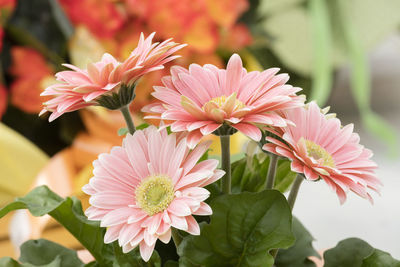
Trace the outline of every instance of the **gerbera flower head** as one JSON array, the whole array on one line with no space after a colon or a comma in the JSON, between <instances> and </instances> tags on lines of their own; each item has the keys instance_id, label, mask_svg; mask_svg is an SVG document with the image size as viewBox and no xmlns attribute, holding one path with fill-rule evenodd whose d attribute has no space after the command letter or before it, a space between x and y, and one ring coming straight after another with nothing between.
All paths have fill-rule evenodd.
<instances>
[{"instance_id":1,"label":"gerbera flower head","mask_svg":"<svg viewBox=\"0 0 400 267\"><path fill-rule=\"evenodd\" d=\"M381 183L376 177L374 171L378 166L371 160L372 152L359 144L360 139L358 134L354 133L352 124L342 127L340 120L329 114L324 114L327 110L321 110L314 101L304 107L294 109L285 112L285 117L293 122L296 126L290 125L279 128L271 128L268 130L281 139L266 136L266 140L270 142L264 145L263 149L272 153L292 159L291 168L295 172L304 174L307 180L324 180L337 194L342 204L346 199L346 193L350 190L362 197L372 201L368 188L378 192Z\"/></svg>"},{"instance_id":2,"label":"gerbera flower head","mask_svg":"<svg viewBox=\"0 0 400 267\"><path fill-rule=\"evenodd\" d=\"M286 84L289 78L287 74L276 75L279 69L273 68L261 72L255 71L249 73L243 68L241 58L235 53L230 59L227 65L227 69L219 69L213 65L207 64L202 67L196 64L191 64L188 70L177 66L171 67L171 76L166 76L162 80L164 86L154 86L155 91L152 95L162 102L147 105L142 111L156 114L146 118L157 118L169 121L173 132L189 131L188 140L189 144L193 145L204 135L215 133L222 135L228 135L233 133L232 129L240 131L258 142L261 138L261 132L257 125L285 126L290 123L287 119L283 118L276 112L301 106L304 102L304 97L295 94L302 89Z\"/></svg>"},{"instance_id":3,"label":"gerbera flower head","mask_svg":"<svg viewBox=\"0 0 400 267\"><path fill-rule=\"evenodd\" d=\"M197 163L200 158L206 151L211 143L205 142L200 144L190 151L187 145L187 139L181 135L173 134L167 135L166 129L159 131L153 125L146 129L137 131L132 135L127 135L123 141L122 147L114 147L109 154L101 154L98 159L94 161L94 177L83 187L83 191L90 195L90 207L84 212L90 220L100 220L103 227L108 227L103 242L108 243L117 240L125 253L140 245L141 257L146 261L150 258L157 240L168 243L171 237L171 226L197 236L201 230L192 215L212 215L212 209L203 201L208 198L209 192L202 187L214 182L224 175L224 171L217 170L218 161L210 159Z\"/></svg>"},{"instance_id":4,"label":"gerbera flower head","mask_svg":"<svg viewBox=\"0 0 400 267\"><path fill-rule=\"evenodd\" d=\"M155 33L153 33L145 39L143 34L141 34L138 45L124 62L120 62L108 53L104 54L101 60L97 62L88 64L86 69L81 69L75 66L68 64L62 64L72 70L57 72L56 77L59 82L46 88L41 95L48 96L53 96L54 98L44 103L44 108L40 115L48 111L52 113L48 121L52 121L66 112L74 111L92 105L102 105L110 109L117 109L130 103L133 99L135 95L134 90L136 82L145 74L154 71L162 69L165 63L175 59L180 56L173 54L184 46L173 42L169 39L161 43L151 43Z\"/></svg>"}]
</instances>

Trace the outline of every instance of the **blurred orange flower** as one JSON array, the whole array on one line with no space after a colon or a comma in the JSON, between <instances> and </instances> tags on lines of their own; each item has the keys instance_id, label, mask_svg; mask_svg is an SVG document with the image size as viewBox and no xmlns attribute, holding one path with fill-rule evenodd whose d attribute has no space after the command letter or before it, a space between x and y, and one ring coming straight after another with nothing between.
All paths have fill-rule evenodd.
<instances>
[{"instance_id":1,"label":"blurred orange flower","mask_svg":"<svg viewBox=\"0 0 400 267\"><path fill-rule=\"evenodd\" d=\"M126 19L123 13L118 8L116 1L110 0L58 0L74 25L82 24L86 25L94 34L101 38L112 38L116 32L120 30L124 24Z\"/></svg>"},{"instance_id":2,"label":"blurred orange flower","mask_svg":"<svg viewBox=\"0 0 400 267\"><path fill-rule=\"evenodd\" d=\"M41 54L31 48L19 47L14 47L11 49L12 63L10 68L10 72L15 78L10 87L11 99L12 104L24 111L30 113L39 113L42 107L42 103L48 99L39 95L43 91L44 87L43 83L45 83L53 78L54 73L51 67L50 68Z\"/></svg>"}]
</instances>

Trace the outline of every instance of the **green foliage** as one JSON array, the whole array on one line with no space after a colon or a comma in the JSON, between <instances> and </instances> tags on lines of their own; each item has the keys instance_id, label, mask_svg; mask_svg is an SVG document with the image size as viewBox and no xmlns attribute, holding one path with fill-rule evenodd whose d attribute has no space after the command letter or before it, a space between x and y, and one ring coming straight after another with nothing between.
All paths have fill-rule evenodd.
<instances>
[{"instance_id":1,"label":"green foliage","mask_svg":"<svg viewBox=\"0 0 400 267\"><path fill-rule=\"evenodd\" d=\"M12 211L18 209L28 209L33 216L41 216L48 214L66 228L93 256L96 260L99 266L135 266L139 267L144 266L152 266L156 267L161 266L161 261L156 251L154 252L149 262L145 263L141 260L138 249L136 249L127 254L123 254L118 246L114 249L112 244L104 244L104 237L105 229L100 227L99 222L89 221L83 213L80 201L74 197L67 197L65 200L53 192L46 186L39 186L25 196L17 199L0 210L0 218ZM63 255L73 260L72 254L62 247L49 241L42 241L29 241L23 245L25 252L21 254L21 262L24 259L31 261L35 254L42 255L44 253L37 253L43 246L52 255L56 254L60 257L53 257L53 261L48 266L72 266L70 265L64 265ZM4 259L7 264L14 264L12 260ZM47 259L50 260L50 255Z\"/></svg>"},{"instance_id":2,"label":"green foliage","mask_svg":"<svg viewBox=\"0 0 400 267\"><path fill-rule=\"evenodd\" d=\"M333 75L333 69L331 55L332 57L331 36L331 29L326 1L312 0L309 3L309 10L311 19L312 37L313 57L312 82L312 89L310 99L312 100L316 100L318 104L323 105L327 102L331 90Z\"/></svg>"},{"instance_id":3,"label":"green foliage","mask_svg":"<svg viewBox=\"0 0 400 267\"><path fill-rule=\"evenodd\" d=\"M120 128L118 131L118 136L124 136L129 133L129 131L125 126L124 128Z\"/></svg>"},{"instance_id":4,"label":"green foliage","mask_svg":"<svg viewBox=\"0 0 400 267\"><path fill-rule=\"evenodd\" d=\"M315 263L308 259L309 256L313 256L320 257L317 251L313 248L312 243L314 239L305 227L301 223L297 218L293 217L292 227L293 233L296 239L294 245L287 249L282 249L278 252L275 263L275 267L289 267L293 266L300 267L315 267Z\"/></svg>"},{"instance_id":5,"label":"green foliage","mask_svg":"<svg viewBox=\"0 0 400 267\"><path fill-rule=\"evenodd\" d=\"M98 262L105 265L111 261L112 251L110 247L104 244L103 240L105 229L99 227L99 223L87 220L87 219L83 213L80 201L74 197L62 198L53 192L46 186L40 186L33 190L24 197L18 198L12 203L11 203L0 210L0 218L2 217L12 210L21 209L28 209L33 216L41 216L48 214L51 216L66 228L73 236L79 240L84 247L88 249Z\"/></svg>"},{"instance_id":6,"label":"green foliage","mask_svg":"<svg viewBox=\"0 0 400 267\"><path fill-rule=\"evenodd\" d=\"M349 238L342 241L340 241L336 247L326 251L324 254L325 267L338 267L342 266L363 267L400 267L400 261L394 259L387 253L377 249L375 249L366 242L360 239L356 238Z\"/></svg>"},{"instance_id":7,"label":"green foliage","mask_svg":"<svg viewBox=\"0 0 400 267\"><path fill-rule=\"evenodd\" d=\"M50 241L43 239L37 240L30 240L21 245L21 253L19 261L23 263L28 263L39 266L49 264L54 262L58 258L60 267L78 267L84 265L82 261L78 258L76 251L69 249Z\"/></svg>"},{"instance_id":8,"label":"green foliage","mask_svg":"<svg viewBox=\"0 0 400 267\"><path fill-rule=\"evenodd\" d=\"M270 161L269 157L264 152L250 157L246 157L231 164L232 172L232 192L237 193L246 191L251 192L259 192L265 189L266 180ZM283 193L288 190L290 186L296 177L296 173L292 172L290 168L290 160L282 158L278 160L278 166L276 170L275 185L273 187Z\"/></svg>"},{"instance_id":9,"label":"green foliage","mask_svg":"<svg viewBox=\"0 0 400 267\"><path fill-rule=\"evenodd\" d=\"M325 104L331 91L333 68L342 65L348 60L351 64L352 69L351 82L351 90L361 115L364 126L372 133L385 142L393 155L397 155L395 148L398 141L394 129L376 114L371 111L370 104L371 88L367 57L367 52L391 32L395 32L400 23L400 18L397 11L400 7L400 2L396 0L377 1L371 0L312 0L308 1L294 0L275 0L271 1L262 1L256 10L261 22L256 24L256 29L261 30L265 43L280 62L299 75L312 78L312 91L310 96L311 100L316 100L321 105ZM264 53L256 56L261 62L268 56L268 64L271 65L271 57Z\"/></svg>"},{"instance_id":10,"label":"green foliage","mask_svg":"<svg viewBox=\"0 0 400 267\"><path fill-rule=\"evenodd\" d=\"M213 211L210 224L202 224L200 236L186 236L177 250L181 258L179 266L272 266L273 262L273 257L268 253L271 249L278 248L287 248L293 243L294 237L291 231L291 213L285 197L278 191L274 190L268 190L258 193L251 193L247 192L235 195L224 195L215 199L211 204Z\"/></svg>"}]
</instances>

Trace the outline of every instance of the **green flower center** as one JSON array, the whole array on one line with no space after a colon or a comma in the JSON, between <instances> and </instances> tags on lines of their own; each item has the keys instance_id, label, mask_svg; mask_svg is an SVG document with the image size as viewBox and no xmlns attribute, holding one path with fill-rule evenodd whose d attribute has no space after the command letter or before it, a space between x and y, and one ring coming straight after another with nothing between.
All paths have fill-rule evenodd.
<instances>
[{"instance_id":1,"label":"green flower center","mask_svg":"<svg viewBox=\"0 0 400 267\"><path fill-rule=\"evenodd\" d=\"M150 216L151 216L164 210L167 208L174 198L174 189L171 178L165 175L151 175L143 180L137 188L135 192L137 204Z\"/></svg>"},{"instance_id":2,"label":"green flower center","mask_svg":"<svg viewBox=\"0 0 400 267\"><path fill-rule=\"evenodd\" d=\"M317 144L312 141L308 140L304 140L306 147L308 156L312 157L313 158L318 161L322 162L323 165L326 166L330 167L335 168L335 163L331 155L323 148Z\"/></svg>"}]
</instances>

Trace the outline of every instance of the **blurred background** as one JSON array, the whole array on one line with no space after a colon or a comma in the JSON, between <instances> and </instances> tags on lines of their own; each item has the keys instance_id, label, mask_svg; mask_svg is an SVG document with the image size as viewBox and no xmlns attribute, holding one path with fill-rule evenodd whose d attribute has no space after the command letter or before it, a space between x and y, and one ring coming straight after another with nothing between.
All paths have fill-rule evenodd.
<instances>
[{"instance_id":1,"label":"blurred background","mask_svg":"<svg viewBox=\"0 0 400 267\"><path fill-rule=\"evenodd\" d=\"M335 246L339 240L353 236L362 238L373 246L389 252L395 257L400 258L400 246L398 242L400 235L400 162L399 158L400 108L400 0L394 0L119 0L0 0L0 207L26 193L36 185L47 184L61 196L73 194L86 201L80 189L91 176L91 163L99 153L108 151L113 145L119 145L122 139L115 134L124 124L120 114L96 108L88 109L64 115L52 123L48 123L46 116L38 118L42 103L48 99L39 96L45 87L54 82L54 74L64 68L60 64L67 62L85 68L87 62L99 59L104 52L110 53L123 61L135 47L141 32L147 35L155 31L157 42L173 37L174 41L189 44L180 54L184 56L171 64L186 66L194 62L202 65L209 62L222 68L232 53L239 53L248 71L276 67L290 74L292 85L302 87L309 100L315 99L321 106L329 105L345 124L353 122L361 137L361 143L375 151L374 159L380 167L378 173L384 184L381 196L374 196L376 204L372 206L366 201L351 195L343 207L324 183L303 183L294 212L315 237L317 250ZM28 238L43 237L79 250L79 244L64 230L48 218L33 218L23 210L0 220L0 256L14 256L19 245ZM147 75L140 83L131 109L137 124L143 123L140 108L154 100L150 96L153 85L159 84L161 77L168 74L170 63L164 70ZM236 133L231 150L237 154L243 150L246 139ZM219 152L217 142L213 152Z\"/></svg>"}]
</instances>

